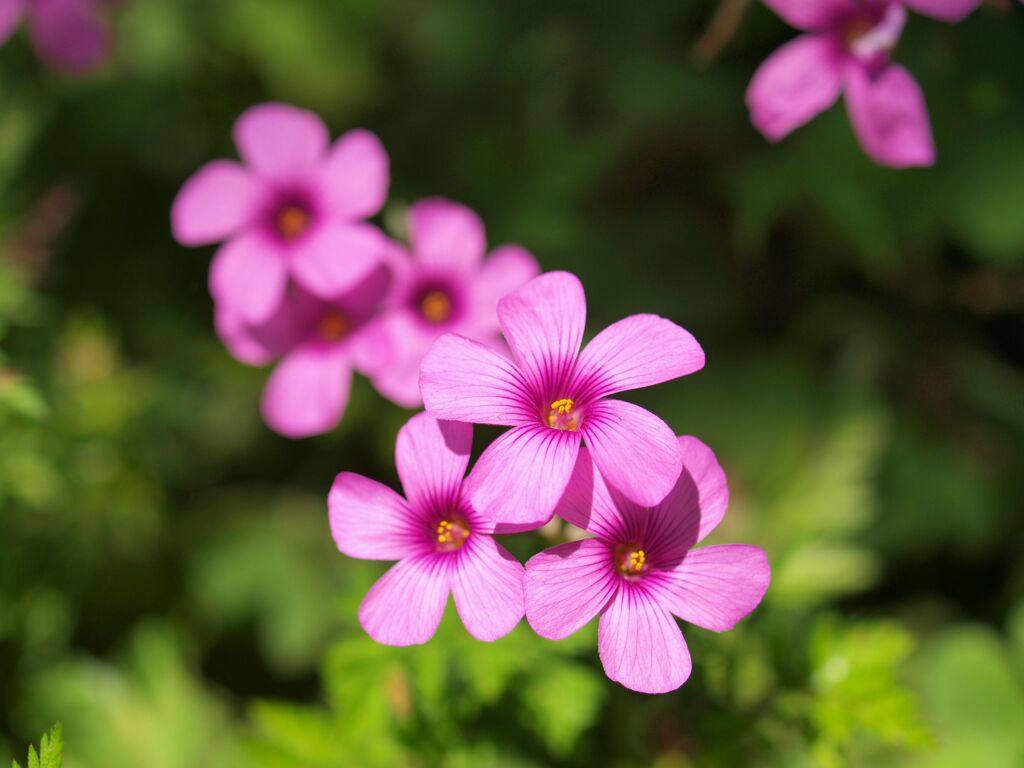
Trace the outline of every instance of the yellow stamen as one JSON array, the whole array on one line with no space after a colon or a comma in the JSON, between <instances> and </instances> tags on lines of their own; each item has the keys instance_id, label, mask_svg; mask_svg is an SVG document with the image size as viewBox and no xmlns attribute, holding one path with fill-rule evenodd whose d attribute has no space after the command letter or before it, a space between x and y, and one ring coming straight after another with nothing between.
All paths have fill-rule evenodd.
<instances>
[{"instance_id":1,"label":"yellow stamen","mask_svg":"<svg viewBox=\"0 0 1024 768\"><path fill-rule=\"evenodd\" d=\"M449 319L452 313L452 303L450 297L445 292L438 290L432 290L423 297L420 304L420 309L423 316L428 322L435 323L440 323Z\"/></svg>"},{"instance_id":2,"label":"yellow stamen","mask_svg":"<svg viewBox=\"0 0 1024 768\"><path fill-rule=\"evenodd\" d=\"M616 559L619 572L626 576L636 576L644 572L648 568L646 552L642 549L624 551L620 550Z\"/></svg>"},{"instance_id":3,"label":"yellow stamen","mask_svg":"<svg viewBox=\"0 0 1024 768\"><path fill-rule=\"evenodd\" d=\"M464 544L470 533L468 526L463 522L457 520L453 522L446 520L442 520L437 527L437 540L438 548L447 551L458 549Z\"/></svg>"},{"instance_id":4,"label":"yellow stamen","mask_svg":"<svg viewBox=\"0 0 1024 768\"><path fill-rule=\"evenodd\" d=\"M548 423L549 427L562 430L572 431L576 431L578 427L576 419L571 415L574 404L573 399L563 398L552 402L550 406L550 412L548 418Z\"/></svg>"},{"instance_id":5,"label":"yellow stamen","mask_svg":"<svg viewBox=\"0 0 1024 768\"><path fill-rule=\"evenodd\" d=\"M290 205L281 210L278 214L276 223L279 234L287 241L292 241L304 233L310 224L310 216L302 207Z\"/></svg>"},{"instance_id":6,"label":"yellow stamen","mask_svg":"<svg viewBox=\"0 0 1024 768\"><path fill-rule=\"evenodd\" d=\"M349 322L345 315L336 310L329 310L322 317L319 324L319 333L322 339L326 341L333 342L341 340L348 332L350 328Z\"/></svg>"}]
</instances>

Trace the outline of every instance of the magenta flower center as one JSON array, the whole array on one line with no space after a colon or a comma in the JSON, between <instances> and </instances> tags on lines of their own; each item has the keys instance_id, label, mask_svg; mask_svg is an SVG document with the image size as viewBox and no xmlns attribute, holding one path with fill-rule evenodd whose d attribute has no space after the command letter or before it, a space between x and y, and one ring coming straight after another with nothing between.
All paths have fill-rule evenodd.
<instances>
[{"instance_id":1,"label":"magenta flower center","mask_svg":"<svg viewBox=\"0 0 1024 768\"><path fill-rule=\"evenodd\" d=\"M454 516L449 519L442 519L438 524L436 530L436 546L438 551L445 552L456 551L462 547L470 534L470 530L466 520Z\"/></svg>"},{"instance_id":2,"label":"magenta flower center","mask_svg":"<svg viewBox=\"0 0 1024 768\"><path fill-rule=\"evenodd\" d=\"M311 217L308 211L299 205L290 204L283 207L277 214L275 222L278 233L287 242L292 242L304 234L310 226Z\"/></svg>"},{"instance_id":3,"label":"magenta flower center","mask_svg":"<svg viewBox=\"0 0 1024 768\"><path fill-rule=\"evenodd\" d=\"M446 322L451 317L453 309L451 297L444 291L435 289L428 292L420 299L419 306L420 313L427 322L434 324L440 324Z\"/></svg>"},{"instance_id":4,"label":"magenta flower center","mask_svg":"<svg viewBox=\"0 0 1024 768\"><path fill-rule=\"evenodd\" d=\"M639 577L650 567L645 550L633 545L620 545L615 551L615 566L620 575L628 579L635 579Z\"/></svg>"},{"instance_id":5,"label":"magenta flower center","mask_svg":"<svg viewBox=\"0 0 1024 768\"><path fill-rule=\"evenodd\" d=\"M323 315L320 320L318 327L318 333L321 339L328 342L337 342L344 338L350 330L350 323L347 317L341 312L335 309L329 309Z\"/></svg>"},{"instance_id":6,"label":"magenta flower center","mask_svg":"<svg viewBox=\"0 0 1024 768\"><path fill-rule=\"evenodd\" d=\"M551 402L550 410L546 420L549 427L555 429L563 431L577 431L582 423L582 411L577 408L574 412L575 404L571 398L562 398Z\"/></svg>"}]
</instances>

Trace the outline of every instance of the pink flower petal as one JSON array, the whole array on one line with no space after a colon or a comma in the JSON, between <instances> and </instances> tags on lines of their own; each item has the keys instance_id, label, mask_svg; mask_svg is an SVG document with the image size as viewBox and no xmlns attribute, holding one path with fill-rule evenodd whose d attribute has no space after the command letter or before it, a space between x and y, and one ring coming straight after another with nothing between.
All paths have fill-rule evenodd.
<instances>
[{"instance_id":1,"label":"pink flower petal","mask_svg":"<svg viewBox=\"0 0 1024 768\"><path fill-rule=\"evenodd\" d=\"M442 617L448 597L451 581L450 566L451 558L431 554L400 561L382 576L366 595L359 609L359 620L365 631L377 642L395 646L405 646L425 643L434 635Z\"/></svg>"},{"instance_id":2,"label":"pink flower petal","mask_svg":"<svg viewBox=\"0 0 1024 768\"><path fill-rule=\"evenodd\" d=\"M370 217L380 211L386 199L389 183L389 158L377 135L365 130L357 129L348 132L337 140L328 155L318 177L318 185L327 208L333 216L343 220L352 220Z\"/></svg>"},{"instance_id":3,"label":"pink flower petal","mask_svg":"<svg viewBox=\"0 0 1024 768\"><path fill-rule=\"evenodd\" d=\"M25 0L0 0L0 45L7 41L17 27L20 22L25 9Z\"/></svg>"},{"instance_id":4,"label":"pink flower petal","mask_svg":"<svg viewBox=\"0 0 1024 768\"><path fill-rule=\"evenodd\" d=\"M660 503L675 485L683 465L677 438L670 427L655 415L637 405L617 400L600 400L587 406L582 427L582 431L594 463L607 482L637 504L650 507Z\"/></svg>"},{"instance_id":5,"label":"pink flower petal","mask_svg":"<svg viewBox=\"0 0 1024 768\"><path fill-rule=\"evenodd\" d=\"M452 571L452 590L457 609L465 627L474 638L487 642L493 641L509 633L522 619L524 612L523 583L524 567L490 536L471 533Z\"/></svg>"},{"instance_id":6,"label":"pink flower petal","mask_svg":"<svg viewBox=\"0 0 1024 768\"><path fill-rule=\"evenodd\" d=\"M310 327L322 310L320 302L295 286L290 284L286 289L286 293L277 310L263 323L254 325L247 323L234 311L221 303L215 304L215 329L229 351L235 358L250 365L262 365L289 352L306 339Z\"/></svg>"},{"instance_id":7,"label":"pink flower petal","mask_svg":"<svg viewBox=\"0 0 1024 768\"><path fill-rule=\"evenodd\" d=\"M256 217L264 186L238 163L219 159L205 165L186 181L173 202L171 217L173 234L179 243L190 246L207 244L224 240L236 234Z\"/></svg>"},{"instance_id":8,"label":"pink flower petal","mask_svg":"<svg viewBox=\"0 0 1024 768\"><path fill-rule=\"evenodd\" d=\"M237 120L234 127L234 139L240 155L247 164L260 174L271 179L293 181L309 173L324 156L329 145L329 133L321 119L312 112L281 103L266 103L249 108Z\"/></svg>"},{"instance_id":9,"label":"pink flower petal","mask_svg":"<svg viewBox=\"0 0 1024 768\"><path fill-rule=\"evenodd\" d=\"M828 35L803 35L781 47L762 63L752 79L746 94L746 100L754 126L770 141L778 141L834 104L838 98L842 88L841 47L836 39Z\"/></svg>"},{"instance_id":10,"label":"pink flower petal","mask_svg":"<svg viewBox=\"0 0 1024 768\"><path fill-rule=\"evenodd\" d=\"M437 418L486 424L504 425L537 424L539 416L525 398L523 378L511 361L480 343L455 334L446 334L437 339L423 359L420 370L420 387L426 409Z\"/></svg>"},{"instance_id":11,"label":"pink flower petal","mask_svg":"<svg viewBox=\"0 0 1024 768\"><path fill-rule=\"evenodd\" d=\"M247 323L257 324L267 321L278 308L285 293L287 276L285 262L273 244L256 234L243 234L220 247L211 263L209 277L210 292L216 301L225 305Z\"/></svg>"},{"instance_id":12,"label":"pink flower petal","mask_svg":"<svg viewBox=\"0 0 1024 768\"><path fill-rule=\"evenodd\" d=\"M713 631L723 631L731 629L761 602L770 582L770 567L764 551L754 546L734 544L704 547L691 550L680 563L670 570L656 571L648 581L661 604L685 621Z\"/></svg>"},{"instance_id":13,"label":"pink flower petal","mask_svg":"<svg viewBox=\"0 0 1024 768\"><path fill-rule=\"evenodd\" d=\"M712 450L697 438L690 436L679 436L679 442L683 464L683 469L679 481L661 507L665 508L664 512L676 519L685 519L686 523L677 527L695 528L696 532L695 543L702 541L721 521L728 506L729 492L725 473Z\"/></svg>"},{"instance_id":14,"label":"pink flower petal","mask_svg":"<svg viewBox=\"0 0 1024 768\"><path fill-rule=\"evenodd\" d=\"M411 206L409 213L410 239L415 259L422 265L460 273L474 270L479 264L486 249L486 240L483 223L477 214L465 206L440 197L419 200Z\"/></svg>"},{"instance_id":15,"label":"pink flower petal","mask_svg":"<svg viewBox=\"0 0 1024 768\"><path fill-rule=\"evenodd\" d=\"M529 377L532 385L546 396L557 397L568 395L550 394L547 390L568 384L568 377L576 358L582 340L586 318L586 305L583 287L576 276L566 272L550 272L538 276L513 293L501 299L498 305L499 323L518 364Z\"/></svg>"},{"instance_id":16,"label":"pink flower petal","mask_svg":"<svg viewBox=\"0 0 1024 768\"><path fill-rule=\"evenodd\" d=\"M354 473L344 472L337 476L329 493L328 504L330 528L338 549L348 557L374 560L397 560L430 552L429 544L420 520L402 497L381 483Z\"/></svg>"},{"instance_id":17,"label":"pink flower petal","mask_svg":"<svg viewBox=\"0 0 1024 768\"><path fill-rule=\"evenodd\" d=\"M704 367L704 352L694 337L686 330L666 319L653 315L634 315L618 321L601 332L586 346L580 355L575 374L576 385L570 387L580 400L596 399L613 393L646 387L687 375Z\"/></svg>"},{"instance_id":18,"label":"pink flower petal","mask_svg":"<svg viewBox=\"0 0 1024 768\"><path fill-rule=\"evenodd\" d=\"M357 370L368 376L379 393L401 407L412 409L422 407L419 380L421 362L436 338L435 334L424 333L423 326L404 308L397 308L383 313L370 324L354 346L353 355Z\"/></svg>"},{"instance_id":19,"label":"pink flower petal","mask_svg":"<svg viewBox=\"0 0 1024 768\"><path fill-rule=\"evenodd\" d=\"M872 74L860 66L847 67L846 94L847 108L854 131L864 151L878 164L895 168L903 168L933 165L935 158L935 149L925 100L918 84L906 70L897 64L890 64L878 74Z\"/></svg>"},{"instance_id":20,"label":"pink flower petal","mask_svg":"<svg viewBox=\"0 0 1024 768\"><path fill-rule=\"evenodd\" d=\"M620 494L610 490L599 472L595 470L588 447L582 447L568 485L555 510L556 514L574 526L587 531L607 542L615 542L628 538L627 533L633 530L630 519L646 516L646 510L639 509Z\"/></svg>"},{"instance_id":21,"label":"pink flower petal","mask_svg":"<svg viewBox=\"0 0 1024 768\"><path fill-rule=\"evenodd\" d=\"M472 446L473 429L471 424L449 421L440 421L426 413L419 413L411 418L399 431L396 443L396 465L406 496L416 508L425 508L436 502L455 502L459 497Z\"/></svg>"},{"instance_id":22,"label":"pink flower petal","mask_svg":"<svg viewBox=\"0 0 1024 768\"><path fill-rule=\"evenodd\" d=\"M857 0L764 0L765 4L787 23L796 28L806 30L823 30L837 27L847 18L858 11Z\"/></svg>"},{"instance_id":23,"label":"pink flower petal","mask_svg":"<svg viewBox=\"0 0 1024 768\"><path fill-rule=\"evenodd\" d=\"M472 313L477 328L482 331L497 333L499 328L497 318L497 306L500 299L522 286L539 273L539 266L535 258L525 249L520 246L508 244L495 248L487 258L473 279L471 291Z\"/></svg>"},{"instance_id":24,"label":"pink flower petal","mask_svg":"<svg viewBox=\"0 0 1024 768\"><path fill-rule=\"evenodd\" d=\"M28 21L29 33L37 52L56 69L72 73L84 73L100 65L108 57L111 46L110 30L99 20L94 2L90 0L36 0L29 9Z\"/></svg>"},{"instance_id":25,"label":"pink flower petal","mask_svg":"<svg viewBox=\"0 0 1024 768\"><path fill-rule=\"evenodd\" d=\"M677 689L688 679L691 671L690 655L676 620L642 588L624 584L600 617L598 642L600 658L608 677L633 690L651 694L664 693Z\"/></svg>"},{"instance_id":26,"label":"pink flower petal","mask_svg":"<svg viewBox=\"0 0 1024 768\"><path fill-rule=\"evenodd\" d=\"M294 278L313 294L326 299L333 299L352 289L369 276L382 264L384 257L384 235L374 226L361 223L330 223L310 233L309 237L297 245L291 256L291 267Z\"/></svg>"},{"instance_id":27,"label":"pink flower petal","mask_svg":"<svg viewBox=\"0 0 1024 768\"><path fill-rule=\"evenodd\" d=\"M536 555L527 562L524 582L527 620L537 634L551 640L560 640L576 632L602 611L617 592L619 581L614 570L614 554L607 544L595 538L566 543L546 550Z\"/></svg>"},{"instance_id":28,"label":"pink flower petal","mask_svg":"<svg viewBox=\"0 0 1024 768\"><path fill-rule=\"evenodd\" d=\"M958 22L963 20L977 9L982 4L982 0L902 0L903 4L917 13L943 21L952 22Z\"/></svg>"},{"instance_id":29,"label":"pink flower petal","mask_svg":"<svg viewBox=\"0 0 1024 768\"><path fill-rule=\"evenodd\" d=\"M579 434L554 430L541 426L515 427L498 437L481 455L467 481L468 494L473 507L483 516L501 525L500 531L528 530L544 524L551 519L554 509L567 485L579 452Z\"/></svg>"},{"instance_id":30,"label":"pink flower petal","mask_svg":"<svg viewBox=\"0 0 1024 768\"><path fill-rule=\"evenodd\" d=\"M301 438L330 431L340 421L349 397L352 374L344 346L313 343L299 348L283 359L270 376L264 391L261 408L265 422L278 433L291 438Z\"/></svg>"}]
</instances>

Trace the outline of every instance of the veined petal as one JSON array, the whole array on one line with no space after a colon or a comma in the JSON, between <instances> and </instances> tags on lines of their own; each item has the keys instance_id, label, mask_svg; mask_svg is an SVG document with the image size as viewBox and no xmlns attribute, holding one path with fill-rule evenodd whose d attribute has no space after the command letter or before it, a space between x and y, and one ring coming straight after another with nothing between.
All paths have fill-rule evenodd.
<instances>
[{"instance_id":1,"label":"veined petal","mask_svg":"<svg viewBox=\"0 0 1024 768\"><path fill-rule=\"evenodd\" d=\"M977 9L982 4L982 0L902 0L903 4L910 9L919 14L931 17L938 20L949 22L958 22L963 20Z\"/></svg>"},{"instance_id":2,"label":"veined petal","mask_svg":"<svg viewBox=\"0 0 1024 768\"><path fill-rule=\"evenodd\" d=\"M571 524L590 533L607 542L618 542L629 538L629 534L640 532L631 526L632 520L641 517L641 511L637 506L609 488L600 473L595 470L589 449L582 446L567 487L556 507L555 513Z\"/></svg>"},{"instance_id":3,"label":"veined petal","mask_svg":"<svg viewBox=\"0 0 1024 768\"><path fill-rule=\"evenodd\" d=\"M579 357L575 375L575 385L570 388L581 401L600 398L613 393L650 386L684 376L699 370L704 366L705 356L703 350L692 334L669 320L653 315L634 315L619 321L600 332L583 350Z\"/></svg>"},{"instance_id":4,"label":"veined petal","mask_svg":"<svg viewBox=\"0 0 1024 768\"><path fill-rule=\"evenodd\" d=\"M359 620L365 631L377 642L395 646L405 646L425 643L434 635L443 615L451 585L450 558L431 553L417 557L401 560L381 577L366 595L359 609Z\"/></svg>"},{"instance_id":5,"label":"veined petal","mask_svg":"<svg viewBox=\"0 0 1024 768\"><path fill-rule=\"evenodd\" d=\"M426 413L419 413L411 418L399 431L396 443L396 467L407 497L416 508L424 508L435 502L453 502L458 498L469 459L472 443L472 424L451 421L440 421Z\"/></svg>"},{"instance_id":6,"label":"veined petal","mask_svg":"<svg viewBox=\"0 0 1024 768\"><path fill-rule=\"evenodd\" d=\"M36 0L28 10L28 22L29 34L39 54L57 69L72 73L82 73L94 69L109 55L111 44L111 33L107 26L99 20L94 3L89 0Z\"/></svg>"},{"instance_id":7,"label":"veined petal","mask_svg":"<svg viewBox=\"0 0 1024 768\"><path fill-rule=\"evenodd\" d=\"M488 332L497 332L499 328L497 317L497 307L500 299L522 286L541 272L537 261L526 249L516 245L509 244L496 247L486 259L473 279L471 292L472 311L475 327Z\"/></svg>"},{"instance_id":8,"label":"veined petal","mask_svg":"<svg viewBox=\"0 0 1024 768\"><path fill-rule=\"evenodd\" d=\"M383 145L376 135L366 130L356 129L346 133L337 140L327 156L318 176L318 186L327 209L333 216L343 220L352 220L365 218L375 215L384 205L389 185L389 158Z\"/></svg>"},{"instance_id":9,"label":"veined petal","mask_svg":"<svg viewBox=\"0 0 1024 768\"><path fill-rule=\"evenodd\" d=\"M682 460L676 436L668 425L652 413L634 404L617 400L600 400L588 405L581 430L589 448L591 456L597 468L607 482L637 504L650 507L660 503L675 485L682 467Z\"/></svg>"},{"instance_id":10,"label":"veined petal","mask_svg":"<svg viewBox=\"0 0 1024 768\"><path fill-rule=\"evenodd\" d=\"M422 361L420 372L420 387L426 409L438 418L494 425L517 425L537 422L540 418L531 408L526 395L526 386L521 374L513 363L485 345L455 334L445 334L436 340Z\"/></svg>"},{"instance_id":11,"label":"veined petal","mask_svg":"<svg viewBox=\"0 0 1024 768\"><path fill-rule=\"evenodd\" d=\"M623 585L600 617L598 642L600 658L608 677L635 691L653 694L664 693L677 689L688 679L691 671L690 654L676 621L644 588L631 585Z\"/></svg>"},{"instance_id":12,"label":"veined petal","mask_svg":"<svg viewBox=\"0 0 1024 768\"><path fill-rule=\"evenodd\" d=\"M555 508L569 481L580 447L580 439L577 433L559 431L540 426L518 426L500 436L483 452L466 482L470 501L479 514L499 524L499 531L527 530L538 527L551 519Z\"/></svg>"},{"instance_id":13,"label":"veined petal","mask_svg":"<svg viewBox=\"0 0 1024 768\"><path fill-rule=\"evenodd\" d=\"M712 631L723 631L731 629L761 602L770 582L770 568L765 552L758 547L734 544L703 547L690 551L682 561L669 570L655 572L648 580L659 602L673 613L688 622Z\"/></svg>"},{"instance_id":14,"label":"veined petal","mask_svg":"<svg viewBox=\"0 0 1024 768\"><path fill-rule=\"evenodd\" d=\"M538 276L519 289L500 300L498 304L498 317L501 328L517 362L535 388L547 396L550 389L568 384L568 378L577 356L583 335L586 317L586 305L583 287L576 276L566 272L550 272Z\"/></svg>"},{"instance_id":15,"label":"veined petal","mask_svg":"<svg viewBox=\"0 0 1024 768\"><path fill-rule=\"evenodd\" d=\"M855 0L764 0L764 3L789 25L802 30L820 31L835 28L859 9Z\"/></svg>"},{"instance_id":16,"label":"veined petal","mask_svg":"<svg viewBox=\"0 0 1024 768\"><path fill-rule=\"evenodd\" d=\"M210 292L216 302L222 303L238 314L246 323L259 324L268 320L278 308L284 296L287 276L284 259L272 243L255 233L241 235L220 246L210 265L209 280Z\"/></svg>"},{"instance_id":17,"label":"veined petal","mask_svg":"<svg viewBox=\"0 0 1024 768\"><path fill-rule=\"evenodd\" d=\"M344 347L337 345L325 345L315 342L296 349L281 361L270 376L262 396L261 409L265 422L279 434L292 438L301 438L330 431L338 424L347 404L351 386L352 372Z\"/></svg>"},{"instance_id":18,"label":"veined petal","mask_svg":"<svg viewBox=\"0 0 1024 768\"><path fill-rule=\"evenodd\" d=\"M411 206L409 214L410 240L415 259L422 265L466 274L476 269L486 251L486 239L483 223L477 214L465 206L440 197L434 197L418 201Z\"/></svg>"},{"instance_id":19,"label":"veined petal","mask_svg":"<svg viewBox=\"0 0 1024 768\"><path fill-rule=\"evenodd\" d=\"M523 580L524 570L522 565L489 535L471 533L452 570L452 590L457 609L465 627L474 638L487 642L493 641L509 633L522 618L524 613Z\"/></svg>"},{"instance_id":20,"label":"veined petal","mask_svg":"<svg viewBox=\"0 0 1024 768\"><path fill-rule=\"evenodd\" d=\"M777 142L834 104L839 97L842 87L842 52L838 40L829 35L806 34L799 37L781 47L765 60L756 72L747 90L746 101L754 126L770 141Z\"/></svg>"},{"instance_id":21,"label":"veined petal","mask_svg":"<svg viewBox=\"0 0 1024 768\"><path fill-rule=\"evenodd\" d=\"M428 547L425 534L418 518L404 499L388 487L376 481L354 473L344 472L337 476L329 493L328 504L330 528L338 549L347 556L373 560L397 560L426 553Z\"/></svg>"},{"instance_id":22,"label":"veined petal","mask_svg":"<svg viewBox=\"0 0 1024 768\"><path fill-rule=\"evenodd\" d=\"M264 186L237 162L218 160L205 165L186 181L174 201L171 214L173 235L182 245L202 245L227 239L238 232L255 218Z\"/></svg>"},{"instance_id":23,"label":"veined petal","mask_svg":"<svg viewBox=\"0 0 1024 768\"><path fill-rule=\"evenodd\" d=\"M362 223L343 223L331 222L311 233L308 238L296 246L291 257L291 269L296 280L310 292L325 299L334 299L351 290L371 275L383 263L385 249L383 233L371 225Z\"/></svg>"},{"instance_id":24,"label":"veined petal","mask_svg":"<svg viewBox=\"0 0 1024 768\"><path fill-rule=\"evenodd\" d=\"M595 538L566 543L546 550L534 556L526 563L525 586L526 616L531 627L540 636L553 640L560 640L576 632L603 610L619 589L619 580L614 570L614 554L607 544Z\"/></svg>"},{"instance_id":25,"label":"veined petal","mask_svg":"<svg viewBox=\"0 0 1024 768\"><path fill-rule=\"evenodd\" d=\"M312 112L281 103L265 103L248 108L237 120L234 127L234 137L239 153L245 162L260 174L271 179L292 181L312 171L325 154L329 143L329 133L321 119Z\"/></svg>"}]
</instances>

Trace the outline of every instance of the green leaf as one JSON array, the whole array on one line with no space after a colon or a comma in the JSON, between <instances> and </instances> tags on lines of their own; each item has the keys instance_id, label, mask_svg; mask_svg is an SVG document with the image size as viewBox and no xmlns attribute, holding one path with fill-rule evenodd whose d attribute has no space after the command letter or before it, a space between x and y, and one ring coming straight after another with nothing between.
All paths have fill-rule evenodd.
<instances>
[{"instance_id":1,"label":"green leaf","mask_svg":"<svg viewBox=\"0 0 1024 768\"><path fill-rule=\"evenodd\" d=\"M38 754L33 746L29 746L28 761L28 768L61 768L64 748L61 723L57 723L48 733L42 736ZM21 768L15 760L12 764L12 768Z\"/></svg>"}]
</instances>

